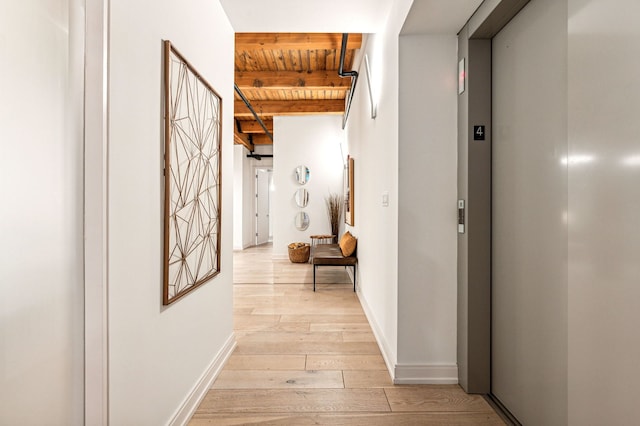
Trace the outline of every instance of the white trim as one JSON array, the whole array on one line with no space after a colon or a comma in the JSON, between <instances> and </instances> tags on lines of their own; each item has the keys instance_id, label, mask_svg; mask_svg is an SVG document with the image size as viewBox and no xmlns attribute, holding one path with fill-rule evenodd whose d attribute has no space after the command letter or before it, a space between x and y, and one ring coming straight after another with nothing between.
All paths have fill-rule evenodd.
<instances>
[{"instance_id":1,"label":"white trim","mask_svg":"<svg viewBox=\"0 0 640 426\"><path fill-rule=\"evenodd\" d=\"M357 293L361 305L374 334L374 336L379 347L388 370L393 380L395 377L394 362L391 360L395 357L389 347L380 328L375 320L371 310L366 300L359 290Z\"/></svg>"},{"instance_id":2,"label":"white trim","mask_svg":"<svg viewBox=\"0 0 640 426\"><path fill-rule=\"evenodd\" d=\"M216 355L201 377L187 396L168 424L172 426L186 425L192 417L201 401L203 400L211 386L222 370L237 345L234 332L232 333L221 349Z\"/></svg>"},{"instance_id":3,"label":"white trim","mask_svg":"<svg viewBox=\"0 0 640 426\"><path fill-rule=\"evenodd\" d=\"M84 42L85 65L84 110L84 308L84 423L92 425L109 425L109 378L108 257L108 153L109 131L109 73L108 69L109 29L109 0L85 0Z\"/></svg>"},{"instance_id":4,"label":"white trim","mask_svg":"<svg viewBox=\"0 0 640 426\"><path fill-rule=\"evenodd\" d=\"M458 384L458 370L457 365L422 365L408 364L402 365L400 364L395 366L394 384Z\"/></svg>"}]
</instances>

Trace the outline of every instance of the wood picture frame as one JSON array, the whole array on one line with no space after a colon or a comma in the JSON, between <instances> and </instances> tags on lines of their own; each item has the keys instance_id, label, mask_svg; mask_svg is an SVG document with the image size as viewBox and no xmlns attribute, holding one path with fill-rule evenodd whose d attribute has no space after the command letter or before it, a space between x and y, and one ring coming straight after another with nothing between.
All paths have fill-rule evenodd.
<instances>
[{"instance_id":1,"label":"wood picture frame","mask_svg":"<svg viewBox=\"0 0 640 426\"><path fill-rule=\"evenodd\" d=\"M354 207L354 159L350 155L347 159L347 163L345 167L344 181L345 223L353 227L355 222Z\"/></svg>"},{"instance_id":2,"label":"wood picture frame","mask_svg":"<svg viewBox=\"0 0 640 426\"><path fill-rule=\"evenodd\" d=\"M222 98L168 40L163 42L164 136L164 196L163 305L169 305L194 290L220 273L221 217L221 188Z\"/></svg>"}]
</instances>

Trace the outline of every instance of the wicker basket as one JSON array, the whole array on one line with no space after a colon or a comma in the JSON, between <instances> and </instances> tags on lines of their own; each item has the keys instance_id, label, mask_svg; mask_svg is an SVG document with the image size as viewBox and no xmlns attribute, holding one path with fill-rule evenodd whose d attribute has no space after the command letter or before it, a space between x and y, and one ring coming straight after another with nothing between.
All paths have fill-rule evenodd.
<instances>
[{"instance_id":1,"label":"wicker basket","mask_svg":"<svg viewBox=\"0 0 640 426\"><path fill-rule=\"evenodd\" d=\"M307 243L303 243L299 242L297 243L292 243L288 245L288 249L289 257L290 261L294 263L305 263L309 261L310 253L310 245Z\"/></svg>"}]
</instances>

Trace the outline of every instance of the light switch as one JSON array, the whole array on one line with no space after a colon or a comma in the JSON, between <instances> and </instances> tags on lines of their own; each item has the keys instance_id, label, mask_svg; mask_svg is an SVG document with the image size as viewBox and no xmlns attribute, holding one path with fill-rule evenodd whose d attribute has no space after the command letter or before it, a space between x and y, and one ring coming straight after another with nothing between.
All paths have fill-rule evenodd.
<instances>
[{"instance_id":1,"label":"light switch","mask_svg":"<svg viewBox=\"0 0 640 426\"><path fill-rule=\"evenodd\" d=\"M382 193L382 206L384 207L388 207L389 205L389 193L386 191Z\"/></svg>"}]
</instances>

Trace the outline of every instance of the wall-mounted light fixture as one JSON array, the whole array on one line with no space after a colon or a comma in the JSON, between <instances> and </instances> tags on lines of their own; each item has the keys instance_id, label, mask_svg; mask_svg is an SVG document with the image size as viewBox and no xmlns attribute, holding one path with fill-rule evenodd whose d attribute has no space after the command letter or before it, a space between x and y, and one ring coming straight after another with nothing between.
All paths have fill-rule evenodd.
<instances>
[{"instance_id":1,"label":"wall-mounted light fixture","mask_svg":"<svg viewBox=\"0 0 640 426\"><path fill-rule=\"evenodd\" d=\"M367 82L370 102L371 108L371 119L375 119L377 115L377 106L374 95L373 90L373 85L371 77L371 71L369 62L368 55L365 54L364 58L366 75L367 75Z\"/></svg>"}]
</instances>

